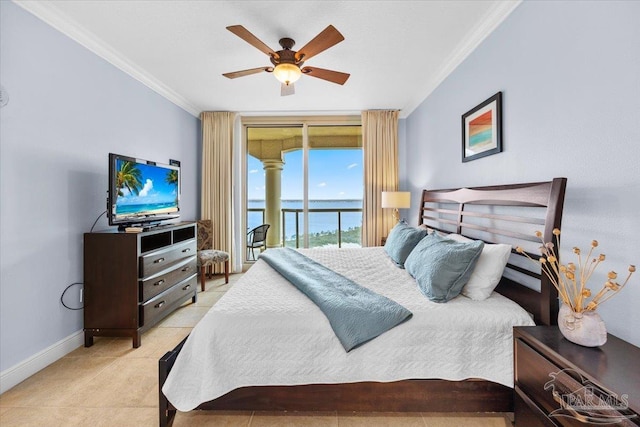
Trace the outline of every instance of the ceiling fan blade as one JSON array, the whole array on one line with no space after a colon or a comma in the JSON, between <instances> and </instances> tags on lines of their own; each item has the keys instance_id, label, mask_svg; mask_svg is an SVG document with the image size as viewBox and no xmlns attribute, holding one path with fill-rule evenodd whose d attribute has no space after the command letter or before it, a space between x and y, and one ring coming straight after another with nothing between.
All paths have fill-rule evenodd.
<instances>
[{"instance_id":1,"label":"ceiling fan blade","mask_svg":"<svg viewBox=\"0 0 640 427\"><path fill-rule=\"evenodd\" d=\"M324 69L316 67L304 67L301 71L305 74L314 77L329 81L338 84L343 85L347 80L350 76L350 74L340 72L331 70Z\"/></svg>"},{"instance_id":2,"label":"ceiling fan blade","mask_svg":"<svg viewBox=\"0 0 640 427\"><path fill-rule=\"evenodd\" d=\"M238 71L226 73L222 75L226 77L232 79L239 77L255 74L262 72L271 72L273 71L273 67L260 67L256 68Z\"/></svg>"},{"instance_id":3,"label":"ceiling fan blade","mask_svg":"<svg viewBox=\"0 0 640 427\"><path fill-rule=\"evenodd\" d=\"M226 27L228 30L269 56L277 57L278 56L272 49L241 25L234 25Z\"/></svg>"},{"instance_id":4,"label":"ceiling fan blade","mask_svg":"<svg viewBox=\"0 0 640 427\"><path fill-rule=\"evenodd\" d=\"M288 85L282 82L281 87L281 96L287 96L295 94L295 88L293 83L289 83Z\"/></svg>"},{"instance_id":5,"label":"ceiling fan blade","mask_svg":"<svg viewBox=\"0 0 640 427\"><path fill-rule=\"evenodd\" d=\"M303 60L305 61L344 40L343 36L336 28L330 25L303 47L296 52L295 56L297 61Z\"/></svg>"}]
</instances>

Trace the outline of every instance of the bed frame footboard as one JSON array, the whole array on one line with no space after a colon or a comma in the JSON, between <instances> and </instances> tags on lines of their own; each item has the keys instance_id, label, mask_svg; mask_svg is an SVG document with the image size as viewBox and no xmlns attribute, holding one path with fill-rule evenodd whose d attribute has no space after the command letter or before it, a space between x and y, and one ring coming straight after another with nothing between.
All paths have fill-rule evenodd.
<instances>
[{"instance_id":1,"label":"bed frame footboard","mask_svg":"<svg viewBox=\"0 0 640 427\"><path fill-rule=\"evenodd\" d=\"M377 412L513 412L513 389L499 384L483 380L473 380L458 381L415 379L387 383L371 382L364 382L340 384L314 384L294 386L263 386L245 387L234 390L212 401L201 404L197 409L235 411L249 410L256 411L306 411Z\"/></svg>"},{"instance_id":2,"label":"bed frame footboard","mask_svg":"<svg viewBox=\"0 0 640 427\"><path fill-rule=\"evenodd\" d=\"M162 391L162 388L175 362L178 355L187 339L186 337L172 350L167 352L159 361L159 423L160 427L170 427L173 423L176 414L176 410L170 403Z\"/></svg>"}]
</instances>

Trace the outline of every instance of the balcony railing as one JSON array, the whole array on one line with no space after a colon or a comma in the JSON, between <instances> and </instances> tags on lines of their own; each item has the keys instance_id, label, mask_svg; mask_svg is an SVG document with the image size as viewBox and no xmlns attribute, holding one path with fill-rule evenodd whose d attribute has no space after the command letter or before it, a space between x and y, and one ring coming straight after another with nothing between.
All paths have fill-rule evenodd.
<instances>
[{"instance_id":1,"label":"balcony railing","mask_svg":"<svg viewBox=\"0 0 640 427\"><path fill-rule=\"evenodd\" d=\"M336 222L337 228L334 230L322 230L330 232L336 231L337 235L336 242L339 248L342 247L343 241L343 232L347 231L342 229L342 213L362 213L362 208L313 208L308 210L309 214L320 213L336 213ZM286 235L287 225L287 214L295 214L295 247L300 249L301 227L301 221L300 214L303 214L304 210L302 209L297 209L283 208L281 211L281 243L284 247L287 241ZM262 216L262 224L265 220L265 208L249 208L247 212L261 212ZM309 223L312 223L311 218Z\"/></svg>"}]
</instances>

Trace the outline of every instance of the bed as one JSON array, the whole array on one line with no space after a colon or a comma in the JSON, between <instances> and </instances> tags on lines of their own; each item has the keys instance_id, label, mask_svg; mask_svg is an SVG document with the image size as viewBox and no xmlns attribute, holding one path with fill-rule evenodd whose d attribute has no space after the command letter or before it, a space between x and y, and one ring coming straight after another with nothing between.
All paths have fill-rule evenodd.
<instances>
[{"instance_id":1,"label":"bed","mask_svg":"<svg viewBox=\"0 0 640 427\"><path fill-rule=\"evenodd\" d=\"M322 311L261 258L204 317L185 340L159 360L159 392L160 426L170 426L177 410L206 409L216 410L413 411L508 412L513 410L512 381L512 326L556 323L558 306L557 295L553 287L534 265L512 250L498 286L487 299L476 301L461 295L443 304L431 302L420 293L413 278L407 271L396 266L382 247L330 250L312 249L299 252L331 270L396 302L412 312L411 318L359 347L348 352L341 346ZM551 181L495 186L423 191L419 211L419 224L435 234L462 236L491 245L521 246L533 257L540 243L534 231L541 230L546 241L552 241L552 230L560 227L567 178L556 178Z\"/></svg>"}]
</instances>

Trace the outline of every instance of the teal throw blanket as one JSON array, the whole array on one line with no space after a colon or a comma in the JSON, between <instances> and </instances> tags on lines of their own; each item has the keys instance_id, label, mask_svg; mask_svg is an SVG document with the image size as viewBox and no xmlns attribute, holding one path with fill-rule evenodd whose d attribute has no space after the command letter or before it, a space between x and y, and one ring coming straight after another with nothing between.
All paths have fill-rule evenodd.
<instances>
[{"instance_id":1,"label":"teal throw blanket","mask_svg":"<svg viewBox=\"0 0 640 427\"><path fill-rule=\"evenodd\" d=\"M300 290L318 306L328 319L336 335L347 352L359 346L411 318L413 314L401 305L360 285L290 248L275 248L261 253L259 258L266 262Z\"/></svg>"}]
</instances>

